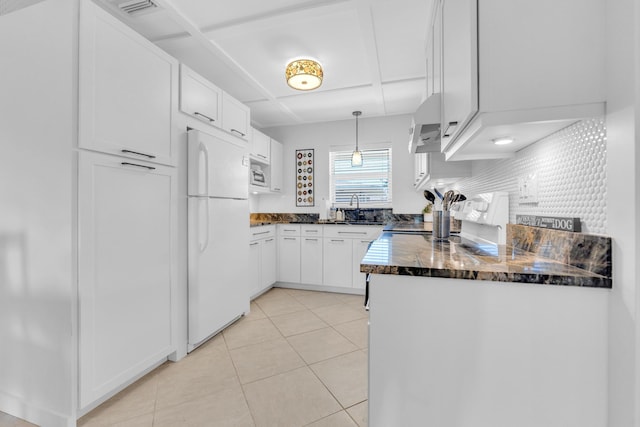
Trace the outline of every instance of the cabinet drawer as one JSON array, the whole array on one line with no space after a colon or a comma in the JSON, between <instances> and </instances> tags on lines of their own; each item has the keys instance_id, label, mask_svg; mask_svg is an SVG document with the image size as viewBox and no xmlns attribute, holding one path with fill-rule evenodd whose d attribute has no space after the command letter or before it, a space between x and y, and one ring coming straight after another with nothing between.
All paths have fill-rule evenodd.
<instances>
[{"instance_id":1,"label":"cabinet drawer","mask_svg":"<svg viewBox=\"0 0 640 427\"><path fill-rule=\"evenodd\" d=\"M345 226L337 225L328 225L324 227L324 237L344 238L351 239L371 239L377 237L382 230L382 226L347 225Z\"/></svg>"},{"instance_id":2,"label":"cabinet drawer","mask_svg":"<svg viewBox=\"0 0 640 427\"><path fill-rule=\"evenodd\" d=\"M304 237L322 237L323 235L323 226L321 225L302 225L301 228L301 235Z\"/></svg>"},{"instance_id":3,"label":"cabinet drawer","mask_svg":"<svg viewBox=\"0 0 640 427\"><path fill-rule=\"evenodd\" d=\"M275 225L266 225L264 226L258 226L250 228L250 240L253 241L270 237L271 238L275 236Z\"/></svg>"},{"instance_id":4,"label":"cabinet drawer","mask_svg":"<svg viewBox=\"0 0 640 427\"><path fill-rule=\"evenodd\" d=\"M277 231L279 236L300 236L301 232L301 227L300 225L292 224L278 224L277 227Z\"/></svg>"}]
</instances>

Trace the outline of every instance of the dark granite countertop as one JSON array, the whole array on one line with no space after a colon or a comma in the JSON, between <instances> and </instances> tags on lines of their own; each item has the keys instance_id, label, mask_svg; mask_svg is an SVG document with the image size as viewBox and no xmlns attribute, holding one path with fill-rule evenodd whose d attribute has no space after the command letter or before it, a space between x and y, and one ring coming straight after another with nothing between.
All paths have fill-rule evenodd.
<instances>
[{"instance_id":1,"label":"dark granite countertop","mask_svg":"<svg viewBox=\"0 0 640 427\"><path fill-rule=\"evenodd\" d=\"M543 257L536 253L504 245L492 245L482 246L457 236L451 236L448 241L435 241L431 234L403 234L384 232L377 240L373 242L361 263L360 271L365 273L386 274L508 282L607 288L612 288L611 274L600 274L563 262Z\"/></svg>"},{"instance_id":2,"label":"dark granite countertop","mask_svg":"<svg viewBox=\"0 0 640 427\"><path fill-rule=\"evenodd\" d=\"M320 220L315 221L284 221L262 222L251 222L250 227L279 224L288 224L305 225L309 224L320 225L369 225L384 226L386 222L376 221L338 221Z\"/></svg>"}]
</instances>

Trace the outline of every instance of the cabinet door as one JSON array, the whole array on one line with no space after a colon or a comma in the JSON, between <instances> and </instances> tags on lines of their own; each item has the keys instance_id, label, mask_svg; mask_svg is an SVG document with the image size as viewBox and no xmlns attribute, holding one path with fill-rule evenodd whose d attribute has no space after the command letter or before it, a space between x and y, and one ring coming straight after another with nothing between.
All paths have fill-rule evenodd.
<instances>
[{"instance_id":1,"label":"cabinet door","mask_svg":"<svg viewBox=\"0 0 640 427\"><path fill-rule=\"evenodd\" d=\"M171 137L172 115L172 102L176 102L178 62L163 51L91 2L82 2L81 9L79 52L79 147L160 163L175 164L176 160Z\"/></svg>"},{"instance_id":2,"label":"cabinet door","mask_svg":"<svg viewBox=\"0 0 640 427\"><path fill-rule=\"evenodd\" d=\"M319 237L302 237L301 246L301 283L317 285L322 285L323 281L323 239Z\"/></svg>"},{"instance_id":3,"label":"cabinet door","mask_svg":"<svg viewBox=\"0 0 640 427\"><path fill-rule=\"evenodd\" d=\"M251 136L251 147L250 154L255 158L261 163L265 164L269 164L271 139L270 137L261 132L256 129L252 129Z\"/></svg>"},{"instance_id":4,"label":"cabinet door","mask_svg":"<svg viewBox=\"0 0 640 427\"><path fill-rule=\"evenodd\" d=\"M300 236L280 236L278 242L278 281L294 283L300 283Z\"/></svg>"},{"instance_id":5,"label":"cabinet door","mask_svg":"<svg viewBox=\"0 0 640 427\"><path fill-rule=\"evenodd\" d=\"M222 102L222 91L206 79L187 67L183 63L180 66L180 110L187 114L191 115L209 124L216 126L221 126L220 113Z\"/></svg>"},{"instance_id":6,"label":"cabinet door","mask_svg":"<svg viewBox=\"0 0 640 427\"><path fill-rule=\"evenodd\" d=\"M265 238L262 244L262 258L261 260L262 290L274 284L277 278L276 272L277 258L276 241L275 237Z\"/></svg>"},{"instance_id":7,"label":"cabinet door","mask_svg":"<svg viewBox=\"0 0 640 427\"><path fill-rule=\"evenodd\" d=\"M442 1L436 0L434 6L434 15L431 30L432 41L431 46L431 56L432 60L431 64L431 80L433 93L441 93L442 44Z\"/></svg>"},{"instance_id":8,"label":"cabinet door","mask_svg":"<svg viewBox=\"0 0 640 427\"><path fill-rule=\"evenodd\" d=\"M416 153L414 156L414 186L418 186L425 177L427 173L427 153Z\"/></svg>"},{"instance_id":9,"label":"cabinet door","mask_svg":"<svg viewBox=\"0 0 640 427\"><path fill-rule=\"evenodd\" d=\"M442 5L442 94L443 112L441 125L442 139L441 151L445 151L478 110L478 49L477 26L477 0L445 0Z\"/></svg>"},{"instance_id":10,"label":"cabinet door","mask_svg":"<svg viewBox=\"0 0 640 427\"><path fill-rule=\"evenodd\" d=\"M79 152L78 216L78 239L79 339L80 407L84 407L120 386L163 359L172 351L171 334L171 288L176 279L175 250L176 210L176 172L174 168L148 163L134 162L128 159L92 152Z\"/></svg>"},{"instance_id":11,"label":"cabinet door","mask_svg":"<svg viewBox=\"0 0 640 427\"><path fill-rule=\"evenodd\" d=\"M270 169L270 190L273 192L282 192L283 184L283 145L279 142L271 139L271 145L270 160L271 164Z\"/></svg>"},{"instance_id":12,"label":"cabinet door","mask_svg":"<svg viewBox=\"0 0 640 427\"><path fill-rule=\"evenodd\" d=\"M263 240L257 240L249 242L249 295L252 297L259 293L262 288L262 250Z\"/></svg>"},{"instance_id":13,"label":"cabinet door","mask_svg":"<svg viewBox=\"0 0 640 427\"><path fill-rule=\"evenodd\" d=\"M222 117L222 125L223 129L246 141L249 139L250 125L250 110L251 109L225 92L223 92Z\"/></svg>"},{"instance_id":14,"label":"cabinet door","mask_svg":"<svg viewBox=\"0 0 640 427\"><path fill-rule=\"evenodd\" d=\"M365 288L365 280L366 274L360 272L360 265L362 260L366 253L370 243L372 242L372 240L354 239L353 242L353 265L353 276L352 285L354 288L363 289Z\"/></svg>"},{"instance_id":15,"label":"cabinet door","mask_svg":"<svg viewBox=\"0 0 640 427\"><path fill-rule=\"evenodd\" d=\"M323 283L328 286L352 287L352 239L334 238L325 238L323 252L324 256L323 277Z\"/></svg>"}]
</instances>

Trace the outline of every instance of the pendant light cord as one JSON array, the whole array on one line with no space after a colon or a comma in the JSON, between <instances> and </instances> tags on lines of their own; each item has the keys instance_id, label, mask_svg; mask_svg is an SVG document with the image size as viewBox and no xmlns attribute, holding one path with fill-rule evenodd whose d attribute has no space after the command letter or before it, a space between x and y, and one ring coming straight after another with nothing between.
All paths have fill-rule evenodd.
<instances>
[{"instance_id":1,"label":"pendant light cord","mask_svg":"<svg viewBox=\"0 0 640 427\"><path fill-rule=\"evenodd\" d=\"M360 115L356 115L356 151L359 151L358 146L358 116Z\"/></svg>"}]
</instances>

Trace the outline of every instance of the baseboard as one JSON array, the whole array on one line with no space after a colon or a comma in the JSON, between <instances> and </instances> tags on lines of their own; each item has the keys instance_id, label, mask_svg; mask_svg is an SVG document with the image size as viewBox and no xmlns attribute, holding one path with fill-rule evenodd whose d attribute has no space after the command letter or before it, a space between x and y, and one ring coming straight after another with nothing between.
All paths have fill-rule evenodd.
<instances>
[{"instance_id":1,"label":"baseboard","mask_svg":"<svg viewBox=\"0 0 640 427\"><path fill-rule=\"evenodd\" d=\"M54 427L75 427L76 423L75 414L70 414L65 416L27 403L20 399L5 393L0 392L0 411L29 422L39 426Z\"/></svg>"},{"instance_id":2,"label":"baseboard","mask_svg":"<svg viewBox=\"0 0 640 427\"><path fill-rule=\"evenodd\" d=\"M283 282L277 282L273 284L273 287L292 289L307 290L314 291L329 292L346 294L359 295L364 296L365 292L364 289L352 288L330 286L320 285L314 285L297 283Z\"/></svg>"}]
</instances>

